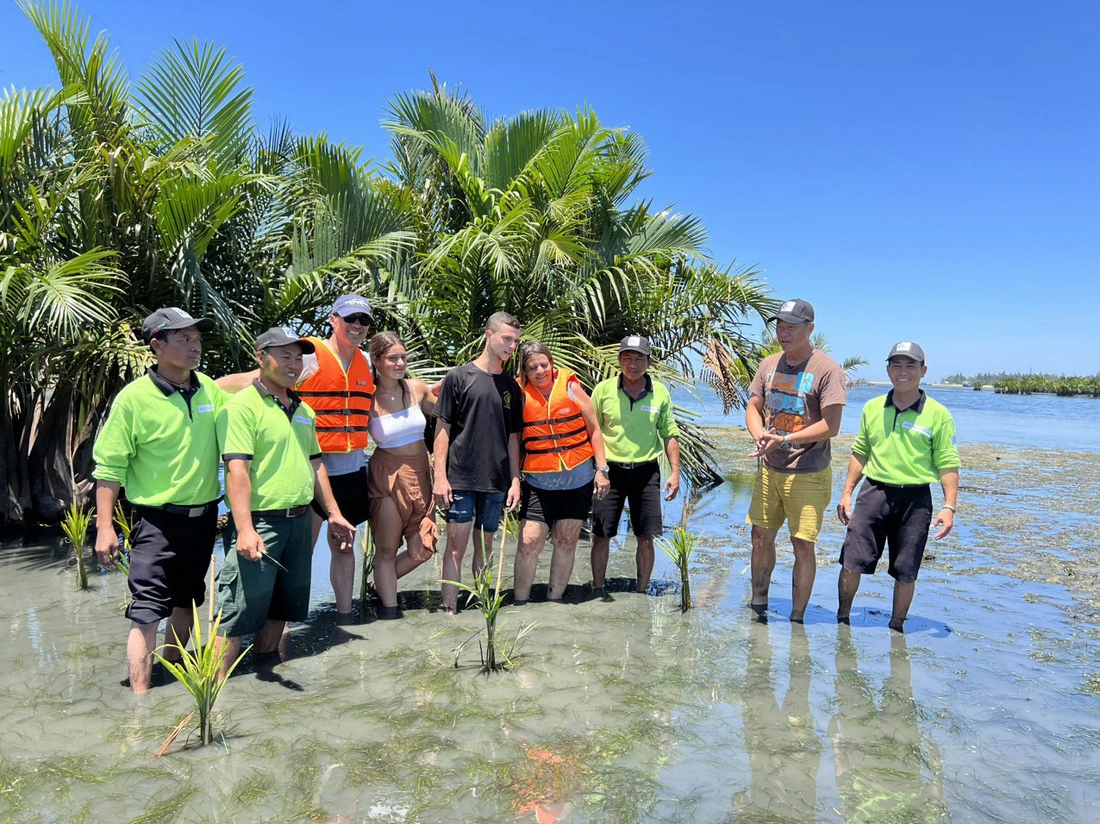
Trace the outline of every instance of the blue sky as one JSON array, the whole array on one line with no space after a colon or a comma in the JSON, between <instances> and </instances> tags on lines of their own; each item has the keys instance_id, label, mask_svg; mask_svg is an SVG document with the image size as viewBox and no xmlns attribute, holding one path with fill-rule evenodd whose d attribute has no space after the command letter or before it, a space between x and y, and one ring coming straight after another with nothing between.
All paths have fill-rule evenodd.
<instances>
[{"instance_id":1,"label":"blue sky","mask_svg":"<svg viewBox=\"0 0 1100 824\"><path fill-rule=\"evenodd\" d=\"M606 124L637 130L648 143L654 175L644 183L644 197L701 216L711 233L710 253L719 261L759 266L778 297L810 299L836 356L861 354L871 361L863 376L884 379L883 356L897 339L918 339L929 355L930 376L1006 370L1091 374L1100 370L1100 192L1100 3L1020 0L911 2L519 3L196 2L172 4L85 0L79 7L112 36L134 78L173 37L216 41L244 64L255 91L254 111L261 128L274 116L286 116L298 132L326 131L335 139L364 145L368 155L385 159L389 142L378 121L390 96L426 86L429 71L469 91L491 116L532 108L592 106ZM0 86L31 87L55 82L45 47L13 0L0 0Z\"/></svg>"}]
</instances>

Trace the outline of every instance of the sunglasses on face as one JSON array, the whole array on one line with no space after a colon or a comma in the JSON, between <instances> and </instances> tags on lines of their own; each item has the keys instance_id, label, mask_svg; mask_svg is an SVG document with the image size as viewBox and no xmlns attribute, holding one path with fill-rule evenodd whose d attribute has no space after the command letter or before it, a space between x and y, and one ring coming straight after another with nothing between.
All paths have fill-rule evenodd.
<instances>
[{"instance_id":1,"label":"sunglasses on face","mask_svg":"<svg viewBox=\"0 0 1100 824\"><path fill-rule=\"evenodd\" d=\"M352 324L357 323L363 326L369 326L372 320L371 316L364 314L354 314L341 319L348 324Z\"/></svg>"}]
</instances>

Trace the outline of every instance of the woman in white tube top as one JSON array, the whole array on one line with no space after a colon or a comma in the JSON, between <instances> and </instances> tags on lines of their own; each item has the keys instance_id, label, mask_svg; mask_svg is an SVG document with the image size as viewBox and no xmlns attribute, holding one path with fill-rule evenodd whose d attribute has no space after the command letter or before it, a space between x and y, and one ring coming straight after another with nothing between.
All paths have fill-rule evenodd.
<instances>
[{"instance_id":1,"label":"woman in white tube top","mask_svg":"<svg viewBox=\"0 0 1100 824\"><path fill-rule=\"evenodd\" d=\"M394 332L382 332L373 336L368 347L376 386L369 425L370 438L377 445L369 463L368 492L370 500L370 522L375 544L374 587L382 603L379 618L397 618L397 580L428 560L435 551L439 533L434 516L430 462L424 438L427 419L436 404L436 397L423 381L405 377L407 358L405 346ZM406 550L398 555L403 539Z\"/></svg>"}]
</instances>

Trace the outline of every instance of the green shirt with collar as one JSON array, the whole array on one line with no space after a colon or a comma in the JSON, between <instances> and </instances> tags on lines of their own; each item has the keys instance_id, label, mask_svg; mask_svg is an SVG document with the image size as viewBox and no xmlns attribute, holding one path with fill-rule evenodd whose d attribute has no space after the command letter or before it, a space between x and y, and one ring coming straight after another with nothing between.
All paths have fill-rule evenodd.
<instances>
[{"instance_id":1,"label":"green shirt with collar","mask_svg":"<svg viewBox=\"0 0 1100 824\"><path fill-rule=\"evenodd\" d=\"M220 462L216 432L216 416L229 397L208 376L192 371L189 390L182 390L161 377L155 367L121 390L114 402L107 420L93 447L96 466L92 476L98 480L117 482L124 488L127 499L134 504L149 506L165 505L194 506L216 500L221 494L219 475Z\"/></svg>"},{"instance_id":2,"label":"green shirt with collar","mask_svg":"<svg viewBox=\"0 0 1100 824\"><path fill-rule=\"evenodd\" d=\"M664 451L664 440L679 436L679 431L673 415L670 395L666 387L646 373L644 391L636 401L623 390L623 378L621 374L616 378L610 378L598 384L592 394L592 400L603 437L607 459L619 463L640 463L658 459Z\"/></svg>"},{"instance_id":3,"label":"green shirt with collar","mask_svg":"<svg viewBox=\"0 0 1100 824\"><path fill-rule=\"evenodd\" d=\"M902 411L894 406L892 390L885 395L871 399L863 406L859 432L852 448L855 454L868 459L864 469L864 476L885 484L910 485L930 484L939 481L941 471L958 468L961 462L955 443L955 426L951 414L944 406L921 391L918 401Z\"/></svg>"},{"instance_id":4,"label":"green shirt with collar","mask_svg":"<svg viewBox=\"0 0 1100 824\"><path fill-rule=\"evenodd\" d=\"M250 461L251 511L278 510L309 504L313 500L315 474L310 460L322 456L315 429L315 412L292 391L288 391L290 406L285 408L257 379L247 388L229 398L217 418L217 432L223 460L242 459Z\"/></svg>"}]
</instances>

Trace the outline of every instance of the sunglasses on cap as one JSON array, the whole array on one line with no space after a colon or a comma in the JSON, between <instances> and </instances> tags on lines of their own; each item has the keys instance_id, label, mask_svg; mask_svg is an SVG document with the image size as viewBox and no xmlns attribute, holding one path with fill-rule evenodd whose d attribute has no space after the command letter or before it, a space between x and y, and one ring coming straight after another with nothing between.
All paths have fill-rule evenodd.
<instances>
[{"instance_id":1,"label":"sunglasses on cap","mask_svg":"<svg viewBox=\"0 0 1100 824\"><path fill-rule=\"evenodd\" d=\"M353 314L342 318L343 322L350 324L357 323L363 326L367 326L371 325L372 319L370 315L359 313L357 314Z\"/></svg>"}]
</instances>

